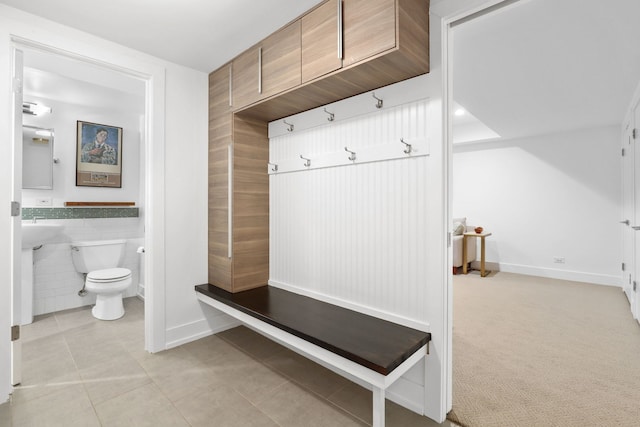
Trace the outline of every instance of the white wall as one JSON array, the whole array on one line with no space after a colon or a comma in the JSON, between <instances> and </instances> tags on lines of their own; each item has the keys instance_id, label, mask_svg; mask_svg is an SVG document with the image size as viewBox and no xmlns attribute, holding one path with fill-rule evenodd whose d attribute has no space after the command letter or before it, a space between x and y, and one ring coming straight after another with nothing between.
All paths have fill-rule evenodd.
<instances>
[{"instance_id":1,"label":"white wall","mask_svg":"<svg viewBox=\"0 0 640 427\"><path fill-rule=\"evenodd\" d=\"M412 80L411 92L429 100L396 108L370 113L366 110L349 111L352 116L367 114L344 123L329 124L303 132L297 132L270 140L270 162L288 164L301 153L313 158L331 158L347 145L352 151L369 153L379 146L395 146L402 153L401 136L408 140L426 138L429 156L270 175L270 284L278 286L401 323L432 332L431 353L425 359L425 363L412 370L389 389L389 398L411 409L441 422L447 413L448 336L445 221L443 179L445 145L442 140L442 106L439 44L440 21L433 16L430 24L431 44L431 73ZM359 98L372 100L369 93L332 104L328 111L344 111L347 105L360 105ZM375 91L384 99L396 97L402 83ZM296 116L302 122L312 121L299 117L315 114L313 110Z\"/></svg>"},{"instance_id":2,"label":"white wall","mask_svg":"<svg viewBox=\"0 0 640 427\"><path fill-rule=\"evenodd\" d=\"M180 339L186 340L215 328L219 319L207 318L196 299L193 285L206 282L207 278L207 226L207 109L208 79L206 74L171 63L37 17L0 5L0 75L0 147L4 155L0 157L0 205L4 213L0 218L0 281L6 285L0 288L0 330L5 332L0 340L0 401L6 400L11 389L10 382L9 332L11 305L11 293L8 285L11 281L11 236L12 224L19 219L11 219L7 213L11 198L12 167L11 96L11 35L60 49L79 56L107 63L148 76L153 95L147 106L154 118L149 127L151 142L148 161L150 178L146 183L149 203L146 208L153 212L153 219L146 222L147 250L147 277L152 277L151 290L147 290L147 299L162 300L159 309L165 314L155 321L150 333L160 341L153 350L165 349L170 336L174 342ZM184 325L195 325L196 329Z\"/></svg>"},{"instance_id":3,"label":"white wall","mask_svg":"<svg viewBox=\"0 0 640 427\"><path fill-rule=\"evenodd\" d=\"M620 175L620 131L618 126L613 126L519 139L454 146L453 169L453 216L466 216L468 224L482 226L494 235L487 238L486 262L498 264L499 270L608 285L620 285L621 242L620 215L621 210ZM565 258L565 264L554 263L554 257Z\"/></svg>"},{"instance_id":4,"label":"white wall","mask_svg":"<svg viewBox=\"0 0 640 427\"><path fill-rule=\"evenodd\" d=\"M45 190L23 189L23 206L36 206L36 198L52 198L52 206L63 206L65 201L134 201L138 207L144 202L140 198L140 169L144 170L140 154L140 116L144 114L144 97L129 99L119 109L105 108L103 100L107 97L120 99L122 93L82 82L76 82L81 86L86 98L93 99L92 104L79 105L61 100L32 95L25 89L24 100L41 103L52 108L52 113L38 116L23 115L23 121L25 125L54 129L54 157L59 158L60 162L54 165L53 190ZM104 188L76 186L76 124L78 120L123 128L122 188ZM25 56L30 54L26 51Z\"/></svg>"}]
</instances>

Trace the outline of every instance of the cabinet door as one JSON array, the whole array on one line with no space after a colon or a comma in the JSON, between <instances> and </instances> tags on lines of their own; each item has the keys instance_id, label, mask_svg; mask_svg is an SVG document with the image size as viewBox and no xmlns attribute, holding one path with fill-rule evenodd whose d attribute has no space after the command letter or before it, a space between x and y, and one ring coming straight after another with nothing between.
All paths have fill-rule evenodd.
<instances>
[{"instance_id":1,"label":"cabinet door","mask_svg":"<svg viewBox=\"0 0 640 427\"><path fill-rule=\"evenodd\" d=\"M262 98L271 96L301 84L301 71L300 66L301 60L300 21L298 20L268 37L262 43L262 58L261 56L262 70L261 74L262 82Z\"/></svg>"},{"instance_id":2,"label":"cabinet door","mask_svg":"<svg viewBox=\"0 0 640 427\"><path fill-rule=\"evenodd\" d=\"M232 64L230 63L221 67L209 75L209 121L220 114L231 111L232 107L232 77L233 73Z\"/></svg>"},{"instance_id":3,"label":"cabinet door","mask_svg":"<svg viewBox=\"0 0 640 427\"><path fill-rule=\"evenodd\" d=\"M306 82L341 68L342 64L342 48L341 44L342 30L342 0L330 0L325 3L305 16L301 19L302 61L302 83Z\"/></svg>"},{"instance_id":4,"label":"cabinet door","mask_svg":"<svg viewBox=\"0 0 640 427\"><path fill-rule=\"evenodd\" d=\"M230 94L231 64L222 67L209 75L209 162L208 191L209 203L208 250L209 282L228 291L232 291L231 263L229 241L230 234L229 221L230 210L229 201L229 184L231 177L229 173L229 148L232 137L232 115L230 103Z\"/></svg>"},{"instance_id":5,"label":"cabinet door","mask_svg":"<svg viewBox=\"0 0 640 427\"><path fill-rule=\"evenodd\" d=\"M344 40L344 53L343 66L348 66L392 48L396 46L396 9L395 0L343 0Z\"/></svg>"},{"instance_id":6,"label":"cabinet door","mask_svg":"<svg viewBox=\"0 0 640 427\"><path fill-rule=\"evenodd\" d=\"M233 60L232 97L233 109L236 110L244 107L257 101L261 98L259 79L260 72L259 68L260 54L260 49L257 47L245 51Z\"/></svg>"}]
</instances>

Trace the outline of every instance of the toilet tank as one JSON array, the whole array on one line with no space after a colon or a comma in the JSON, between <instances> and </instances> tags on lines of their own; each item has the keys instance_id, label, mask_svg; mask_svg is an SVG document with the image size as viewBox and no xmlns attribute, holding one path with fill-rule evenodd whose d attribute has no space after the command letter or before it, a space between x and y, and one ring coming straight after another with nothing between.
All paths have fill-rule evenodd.
<instances>
[{"instance_id":1,"label":"toilet tank","mask_svg":"<svg viewBox=\"0 0 640 427\"><path fill-rule=\"evenodd\" d=\"M104 240L100 241L71 242L71 252L73 264L78 272L84 273L88 273L92 271L110 268L121 267L124 257L124 251L126 240Z\"/></svg>"}]
</instances>

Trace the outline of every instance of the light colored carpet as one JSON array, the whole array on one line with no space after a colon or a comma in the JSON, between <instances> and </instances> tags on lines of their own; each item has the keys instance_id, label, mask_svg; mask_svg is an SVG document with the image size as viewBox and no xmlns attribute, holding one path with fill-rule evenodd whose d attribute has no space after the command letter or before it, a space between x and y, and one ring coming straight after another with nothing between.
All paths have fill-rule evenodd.
<instances>
[{"instance_id":1,"label":"light colored carpet","mask_svg":"<svg viewBox=\"0 0 640 427\"><path fill-rule=\"evenodd\" d=\"M453 377L453 409L448 419L467 427L500 426L640 426L640 325L632 318L627 300L621 289L617 288L506 273L499 273L485 278L473 273L465 276L454 276Z\"/></svg>"}]
</instances>

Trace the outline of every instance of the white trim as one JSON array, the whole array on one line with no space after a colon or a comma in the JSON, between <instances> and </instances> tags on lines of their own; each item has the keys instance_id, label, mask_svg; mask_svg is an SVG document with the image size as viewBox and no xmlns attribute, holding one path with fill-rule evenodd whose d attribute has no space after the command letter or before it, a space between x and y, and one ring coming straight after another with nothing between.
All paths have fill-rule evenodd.
<instances>
[{"instance_id":1,"label":"white trim","mask_svg":"<svg viewBox=\"0 0 640 427\"><path fill-rule=\"evenodd\" d=\"M212 323L207 318L168 329L166 334L167 338L166 348L169 349L230 329L242 325L238 320L220 313L216 317L215 328L211 328Z\"/></svg>"},{"instance_id":2,"label":"white trim","mask_svg":"<svg viewBox=\"0 0 640 427\"><path fill-rule=\"evenodd\" d=\"M490 270L496 267L498 271L549 278L574 281L607 286L621 287L621 278L617 276L577 271L565 270L542 267L507 263L500 263L488 263L486 268ZM472 264L475 268L478 263L477 261Z\"/></svg>"},{"instance_id":3,"label":"white trim","mask_svg":"<svg viewBox=\"0 0 640 427\"><path fill-rule=\"evenodd\" d=\"M148 71L139 71L128 67L48 45L16 35L12 35L10 41L13 46L42 51L95 65L145 81L145 130L144 135L145 157L145 230L146 248L145 279L148 284L146 288L147 294L145 300L145 349L151 353L166 349L165 334L165 192L164 184L165 146L165 68L157 65L148 64Z\"/></svg>"},{"instance_id":4,"label":"white trim","mask_svg":"<svg viewBox=\"0 0 640 427\"><path fill-rule=\"evenodd\" d=\"M430 324L427 322L422 322L377 309L357 303L344 300L321 293L301 288L297 286L276 281L270 279L267 283L271 286L297 294L313 298L324 302L351 310L385 320L425 332L430 332Z\"/></svg>"},{"instance_id":5,"label":"white trim","mask_svg":"<svg viewBox=\"0 0 640 427\"><path fill-rule=\"evenodd\" d=\"M353 381L352 377L369 385L374 392L374 425L384 427L384 405L380 405L379 401L384 395L384 391L416 364L424 360L426 356L426 345L423 346L396 368L388 375L383 375L327 350L271 325L201 293L197 291L197 299L235 318L252 329L290 349L316 362L338 374ZM378 404L375 403L378 396Z\"/></svg>"},{"instance_id":6,"label":"white trim","mask_svg":"<svg viewBox=\"0 0 640 427\"><path fill-rule=\"evenodd\" d=\"M162 67L153 67L153 76L146 82L145 165L145 281L145 349L150 352L156 352L166 349L166 309L165 298L166 286L165 221L165 89L166 69Z\"/></svg>"},{"instance_id":7,"label":"white trim","mask_svg":"<svg viewBox=\"0 0 640 427\"><path fill-rule=\"evenodd\" d=\"M443 229L447 234L445 239L446 245L445 251L447 260L445 276L446 282L444 308L446 338L442 364L446 364L446 376L442 392L443 400L443 409L445 416L452 409L453 399L452 381L453 364L452 360L453 322L452 271L453 258L452 253L452 241L450 235L450 224L452 224L452 173L453 145L452 132L451 107L453 103L452 73L450 48L450 28L451 20L442 19L441 30L441 48L443 101L442 126L443 142L446 147L443 151L444 201L445 212L444 216L445 222ZM425 385L427 380L425 371Z\"/></svg>"}]
</instances>

